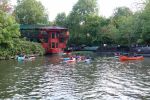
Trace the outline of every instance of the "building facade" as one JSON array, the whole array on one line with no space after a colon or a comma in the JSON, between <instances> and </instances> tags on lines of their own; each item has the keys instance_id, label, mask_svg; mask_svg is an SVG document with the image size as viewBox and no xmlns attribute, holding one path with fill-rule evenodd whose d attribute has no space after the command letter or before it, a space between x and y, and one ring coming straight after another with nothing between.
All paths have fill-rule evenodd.
<instances>
[{"instance_id":1,"label":"building facade","mask_svg":"<svg viewBox=\"0 0 150 100\"><path fill-rule=\"evenodd\" d=\"M29 25L22 25L21 27L20 25L20 30L22 35L21 36L26 38L27 40L36 42L40 42L44 49L45 49L46 53L59 53L63 52L66 47L68 39L69 39L69 32L67 28L60 27L56 26L45 26Z\"/></svg>"}]
</instances>

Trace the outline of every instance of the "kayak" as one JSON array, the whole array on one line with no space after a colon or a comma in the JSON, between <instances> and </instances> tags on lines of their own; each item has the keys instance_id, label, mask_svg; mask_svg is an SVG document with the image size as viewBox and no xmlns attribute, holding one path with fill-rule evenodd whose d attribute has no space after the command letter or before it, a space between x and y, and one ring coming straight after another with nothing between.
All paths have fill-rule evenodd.
<instances>
[{"instance_id":1,"label":"kayak","mask_svg":"<svg viewBox=\"0 0 150 100\"><path fill-rule=\"evenodd\" d=\"M63 62L69 63L76 62L76 59L74 58L72 59L66 60Z\"/></svg>"},{"instance_id":2,"label":"kayak","mask_svg":"<svg viewBox=\"0 0 150 100\"><path fill-rule=\"evenodd\" d=\"M64 61L69 60L71 59L69 58L63 58Z\"/></svg>"},{"instance_id":3,"label":"kayak","mask_svg":"<svg viewBox=\"0 0 150 100\"><path fill-rule=\"evenodd\" d=\"M83 61L89 64L91 61L91 59L86 59Z\"/></svg>"},{"instance_id":4,"label":"kayak","mask_svg":"<svg viewBox=\"0 0 150 100\"><path fill-rule=\"evenodd\" d=\"M30 61L31 61L35 59L34 55L33 57L27 57L23 60Z\"/></svg>"},{"instance_id":5,"label":"kayak","mask_svg":"<svg viewBox=\"0 0 150 100\"><path fill-rule=\"evenodd\" d=\"M145 58L142 56L138 56L136 57L132 56L134 57L123 56L119 56L120 61L135 60L143 60Z\"/></svg>"},{"instance_id":6,"label":"kayak","mask_svg":"<svg viewBox=\"0 0 150 100\"><path fill-rule=\"evenodd\" d=\"M36 58L34 57L30 57L20 56L22 57L18 56L17 59L19 61L23 61L27 60L25 61L33 60Z\"/></svg>"}]
</instances>

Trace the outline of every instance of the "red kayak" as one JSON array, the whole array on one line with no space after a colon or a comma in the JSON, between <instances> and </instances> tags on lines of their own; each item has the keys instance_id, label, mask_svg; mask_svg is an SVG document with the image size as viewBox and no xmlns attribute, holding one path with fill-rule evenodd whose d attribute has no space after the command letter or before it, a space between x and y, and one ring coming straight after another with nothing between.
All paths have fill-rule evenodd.
<instances>
[{"instance_id":1,"label":"red kayak","mask_svg":"<svg viewBox=\"0 0 150 100\"><path fill-rule=\"evenodd\" d=\"M119 56L120 61L135 60L143 60L145 58L142 56L133 57L123 56Z\"/></svg>"}]
</instances>

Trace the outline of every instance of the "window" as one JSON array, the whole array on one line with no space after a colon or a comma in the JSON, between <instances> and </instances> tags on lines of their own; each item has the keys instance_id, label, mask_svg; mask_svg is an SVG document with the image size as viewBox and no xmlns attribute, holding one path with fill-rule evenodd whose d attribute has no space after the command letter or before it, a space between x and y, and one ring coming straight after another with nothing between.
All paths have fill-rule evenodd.
<instances>
[{"instance_id":1,"label":"window","mask_svg":"<svg viewBox=\"0 0 150 100\"><path fill-rule=\"evenodd\" d=\"M56 48L58 48L58 43L56 43Z\"/></svg>"},{"instance_id":2,"label":"window","mask_svg":"<svg viewBox=\"0 0 150 100\"><path fill-rule=\"evenodd\" d=\"M55 33L52 33L52 39L56 38L55 37Z\"/></svg>"},{"instance_id":3,"label":"window","mask_svg":"<svg viewBox=\"0 0 150 100\"><path fill-rule=\"evenodd\" d=\"M59 33L56 33L56 38L60 37L59 36Z\"/></svg>"},{"instance_id":4,"label":"window","mask_svg":"<svg viewBox=\"0 0 150 100\"><path fill-rule=\"evenodd\" d=\"M60 38L60 42L63 43L65 42L65 39L64 38Z\"/></svg>"},{"instance_id":5,"label":"window","mask_svg":"<svg viewBox=\"0 0 150 100\"><path fill-rule=\"evenodd\" d=\"M49 48L51 48L51 44L49 44Z\"/></svg>"},{"instance_id":6,"label":"window","mask_svg":"<svg viewBox=\"0 0 150 100\"><path fill-rule=\"evenodd\" d=\"M52 42L52 48L55 48L55 44L56 43Z\"/></svg>"}]
</instances>

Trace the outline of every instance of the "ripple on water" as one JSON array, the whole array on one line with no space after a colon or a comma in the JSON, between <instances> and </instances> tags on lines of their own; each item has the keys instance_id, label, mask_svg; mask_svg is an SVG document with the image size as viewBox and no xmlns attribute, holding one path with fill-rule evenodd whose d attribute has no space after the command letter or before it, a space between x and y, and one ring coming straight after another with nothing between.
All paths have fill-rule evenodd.
<instances>
[{"instance_id":1,"label":"ripple on water","mask_svg":"<svg viewBox=\"0 0 150 100\"><path fill-rule=\"evenodd\" d=\"M107 57L103 58L99 57L93 61L89 64L81 62L72 64L67 64L63 63L53 64L43 61L43 59L32 62L27 62L20 66L18 65L11 67L7 67L12 69L4 73L5 78L1 78L0 85L0 92L0 97L7 99L27 99L60 100L150 100L150 66L141 61L121 62L111 57L107 58Z\"/></svg>"}]
</instances>

